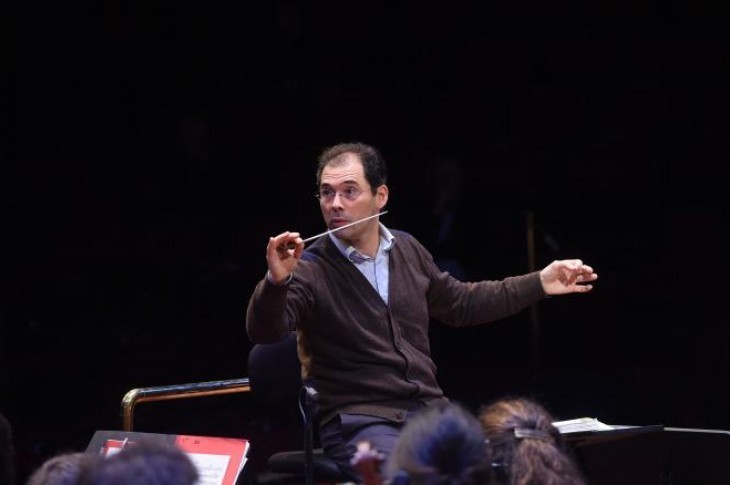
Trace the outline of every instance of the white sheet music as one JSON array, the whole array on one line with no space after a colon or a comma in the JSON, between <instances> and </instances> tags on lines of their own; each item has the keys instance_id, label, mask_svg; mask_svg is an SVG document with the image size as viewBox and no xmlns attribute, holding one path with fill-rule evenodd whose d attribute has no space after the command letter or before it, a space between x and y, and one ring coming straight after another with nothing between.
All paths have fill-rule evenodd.
<instances>
[{"instance_id":1,"label":"white sheet music","mask_svg":"<svg viewBox=\"0 0 730 485\"><path fill-rule=\"evenodd\" d=\"M614 427L603 423L595 418L584 417L580 418L562 421L556 421L552 423L561 433L583 432L588 431L602 431L613 430Z\"/></svg>"},{"instance_id":2,"label":"white sheet music","mask_svg":"<svg viewBox=\"0 0 730 485\"><path fill-rule=\"evenodd\" d=\"M222 485L230 457L226 455L215 454L187 453L198 470L199 476L199 480L195 483L198 485Z\"/></svg>"}]
</instances>

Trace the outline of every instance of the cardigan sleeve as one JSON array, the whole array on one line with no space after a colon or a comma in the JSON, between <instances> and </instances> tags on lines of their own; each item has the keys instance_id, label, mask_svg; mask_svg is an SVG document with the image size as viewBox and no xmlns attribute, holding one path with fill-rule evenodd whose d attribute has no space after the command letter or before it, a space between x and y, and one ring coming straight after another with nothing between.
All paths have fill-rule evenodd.
<instances>
[{"instance_id":1,"label":"cardigan sleeve","mask_svg":"<svg viewBox=\"0 0 730 485\"><path fill-rule=\"evenodd\" d=\"M249 340L254 343L271 343L283 339L289 333L289 329L286 318L286 303L289 283L276 285L265 276L256 286L248 302L246 317L246 329Z\"/></svg>"}]
</instances>

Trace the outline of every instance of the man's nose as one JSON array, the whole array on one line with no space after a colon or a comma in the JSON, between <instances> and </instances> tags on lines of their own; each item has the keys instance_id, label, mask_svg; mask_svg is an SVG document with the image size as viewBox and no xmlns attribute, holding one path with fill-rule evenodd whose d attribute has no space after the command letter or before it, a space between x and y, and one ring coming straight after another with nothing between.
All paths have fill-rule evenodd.
<instances>
[{"instance_id":1,"label":"man's nose","mask_svg":"<svg viewBox=\"0 0 730 485\"><path fill-rule=\"evenodd\" d=\"M341 202L344 198L344 195L340 193L342 192L336 191L333 198L332 203L333 207L335 205L339 207L341 207Z\"/></svg>"}]
</instances>

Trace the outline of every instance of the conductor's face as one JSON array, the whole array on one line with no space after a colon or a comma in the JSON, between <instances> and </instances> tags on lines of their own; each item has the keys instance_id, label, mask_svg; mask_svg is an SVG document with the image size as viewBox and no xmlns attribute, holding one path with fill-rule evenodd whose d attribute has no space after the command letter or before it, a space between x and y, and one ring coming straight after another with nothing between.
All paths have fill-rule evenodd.
<instances>
[{"instance_id":1,"label":"conductor's face","mask_svg":"<svg viewBox=\"0 0 730 485\"><path fill-rule=\"evenodd\" d=\"M319 193L320 205L324 219L328 229L333 229L377 213L385 206L388 196L387 186L383 185L378 187L375 194L365 178L363 166L358 156L354 154L347 153L331 161L322 171ZM354 246L358 246L357 242L369 235L378 234L378 217L360 224L356 224L336 233L337 237Z\"/></svg>"}]
</instances>

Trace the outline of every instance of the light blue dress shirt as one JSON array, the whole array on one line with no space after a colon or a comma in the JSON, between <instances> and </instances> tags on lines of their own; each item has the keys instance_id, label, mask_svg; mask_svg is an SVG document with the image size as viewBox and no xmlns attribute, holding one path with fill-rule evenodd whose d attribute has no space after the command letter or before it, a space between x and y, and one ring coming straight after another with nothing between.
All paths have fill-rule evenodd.
<instances>
[{"instance_id":1,"label":"light blue dress shirt","mask_svg":"<svg viewBox=\"0 0 730 485\"><path fill-rule=\"evenodd\" d=\"M374 258L361 253L351 246L347 246L340 240L331 233L328 235L343 255L347 257L367 279L379 294L385 303L388 304L389 286L388 288L389 274L389 252L395 243L395 238L389 230L380 222L380 241L377 253Z\"/></svg>"}]
</instances>

